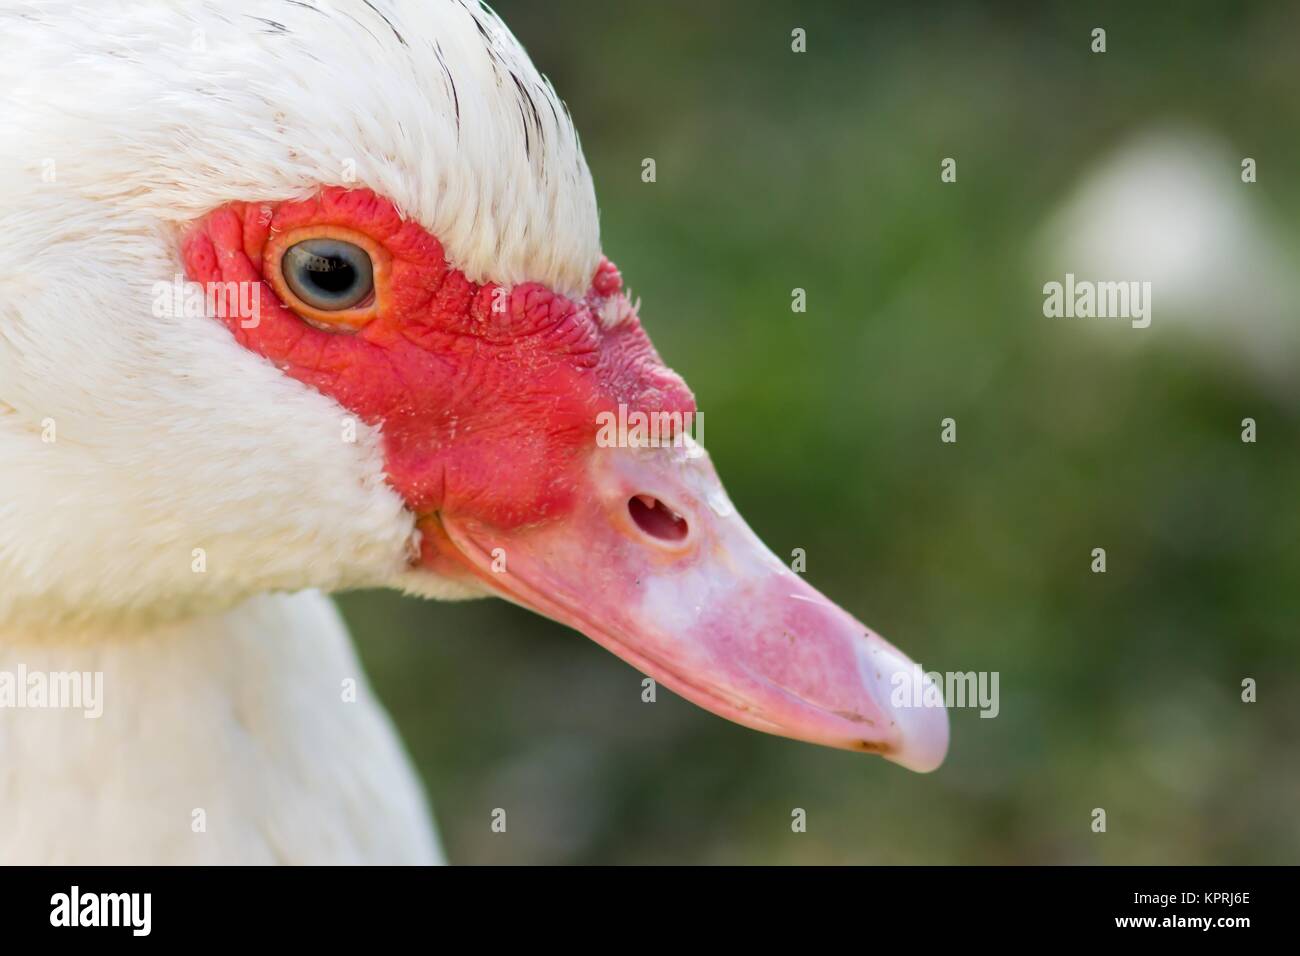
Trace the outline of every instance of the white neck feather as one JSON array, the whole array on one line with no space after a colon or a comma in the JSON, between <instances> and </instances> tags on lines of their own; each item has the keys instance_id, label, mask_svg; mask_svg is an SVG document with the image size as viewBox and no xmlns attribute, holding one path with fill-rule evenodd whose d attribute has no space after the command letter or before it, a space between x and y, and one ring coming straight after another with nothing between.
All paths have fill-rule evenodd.
<instances>
[{"instance_id":1,"label":"white neck feather","mask_svg":"<svg viewBox=\"0 0 1300 956\"><path fill-rule=\"evenodd\" d=\"M32 637L0 626L0 700L6 675L25 676L29 687L57 673L102 674L101 716L88 718L84 709L7 706L0 714L0 786L5 812L0 815L0 862L33 864L326 863L430 863L442 859L422 792L385 714L374 700L337 613L328 599L314 592L257 597L226 613L129 632L83 629L74 637ZM34 691L26 690L24 703L35 703Z\"/></svg>"}]
</instances>

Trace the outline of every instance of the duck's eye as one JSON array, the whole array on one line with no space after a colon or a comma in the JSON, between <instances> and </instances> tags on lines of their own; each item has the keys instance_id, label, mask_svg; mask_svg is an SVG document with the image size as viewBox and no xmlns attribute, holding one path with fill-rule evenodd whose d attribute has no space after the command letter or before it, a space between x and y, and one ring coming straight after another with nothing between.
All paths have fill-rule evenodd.
<instances>
[{"instance_id":1,"label":"duck's eye","mask_svg":"<svg viewBox=\"0 0 1300 956\"><path fill-rule=\"evenodd\" d=\"M281 263L281 270L285 281L294 294L309 306L324 311L338 311L352 308L364 303L372 295L374 287L373 266L369 254L359 246L345 241L326 238L315 238L299 242L285 250Z\"/></svg>"}]
</instances>

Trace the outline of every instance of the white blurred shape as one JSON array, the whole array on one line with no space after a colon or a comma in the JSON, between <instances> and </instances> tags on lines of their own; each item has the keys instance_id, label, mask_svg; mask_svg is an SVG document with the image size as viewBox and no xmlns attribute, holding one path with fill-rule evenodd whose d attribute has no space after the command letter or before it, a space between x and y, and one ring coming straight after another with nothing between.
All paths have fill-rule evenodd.
<instances>
[{"instance_id":1,"label":"white blurred shape","mask_svg":"<svg viewBox=\"0 0 1300 956\"><path fill-rule=\"evenodd\" d=\"M1151 332L1162 343L1194 342L1209 347L1217 358L1241 365L1258 383L1292 397L1300 393L1300 326L1294 306L1300 285L1290 264L1289 237L1275 228L1261 210L1268 197L1267 179L1283 174L1265 163L1257 172L1261 182L1243 183L1241 161L1253 153L1246 147L1235 153L1224 140L1206 131L1181 126L1144 131L1097 164L1047 222L1038 248L1046 259L1046 281L1061 281L1067 271L1080 280L1152 282L1153 327L1139 331L1104 319L1070 319L1081 328L1118 331L1106 339L1135 346L1145 345Z\"/></svg>"}]
</instances>

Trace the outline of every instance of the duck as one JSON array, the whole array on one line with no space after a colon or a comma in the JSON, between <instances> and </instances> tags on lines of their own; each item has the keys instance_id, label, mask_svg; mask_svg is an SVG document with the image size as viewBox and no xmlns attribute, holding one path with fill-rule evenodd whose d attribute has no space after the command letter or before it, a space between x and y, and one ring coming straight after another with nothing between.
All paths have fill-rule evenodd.
<instances>
[{"instance_id":1,"label":"duck","mask_svg":"<svg viewBox=\"0 0 1300 956\"><path fill-rule=\"evenodd\" d=\"M0 10L0 165L0 669L16 692L0 699L0 861L27 864L432 864L445 858L424 790L390 719L370 687L331 594L357 588L391 588L417 599L504 598L580 632L669 690L726 719L766 733L874 755L920 773L937 768L948 749L947 711L900 702L899 679L921 669L773 555L736 512L704 448L684 426L699 414L692 393L652 346L618 268L603 254L593 182L568 110L500 19L478 2L371 0L105 0L89 18L80 3L51 0ZM611 414L664 420L663 434L597 441Z\"/></svg>"}]
</instances>

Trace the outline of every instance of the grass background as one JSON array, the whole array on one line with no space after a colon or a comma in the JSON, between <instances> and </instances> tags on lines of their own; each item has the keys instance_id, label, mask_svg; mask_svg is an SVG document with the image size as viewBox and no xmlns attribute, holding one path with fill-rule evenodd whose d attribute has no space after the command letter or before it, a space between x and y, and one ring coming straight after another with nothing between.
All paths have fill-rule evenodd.
<instances>
[{"instance_id":1,"label":"grass background","mask_svg":"<svg viewBox=\"0 0 1300 956\"><path fill-rule=\"evenodd\" d=\"M946 863L1300 863L1300 668L1296 667L1300 610L1300 404L1212 347L1185 348L1155 290L1153 326L1121 353L1085 325L1042 317L1042 282L1062 276L1034 267L1043 225L1081 178L1133 135L1169 120L1209 130L1260 163L1260 182L1241 186L1236 164L1222 170L1291 239L1300 220L1297 11L1285 5L939 5L568 0L543 4L500 0L497 8L571 107L598 187L604 247L644 303L641 316L664 357L696 389L713 458L742 514L779 555L806 548L810 581L931 669L1000 671L1001 713L994 721L954 710L950 759L925 777L873 758L799 744L731 726L662 690L654 706L640 702L640 675L581 636L499 601L433 605L373 592L341 598L377 692L392 713L425 780L453 862ZM958 158L958 183L940 184L939 161ZM957 445L939 443L941 418L958 420ZM508 834L489 832L492 808L508 809ZM1091 548L1107 548L1108 573L1089 572ZM1259 421L1259 443L1240 442L1242 417ZM1093 26L1108 29L1108 52L1088 51ZM1242 678L1258 680L1258 703L1240 702ZM790 52L791 28L807 30L808 53ZM792 288L807 289L808 313L790 312ZM790 832L791 808L807 809L807 833ZM1090 831L1092 808L1107 809L1107 833ZM645 156L657 159L657 183L640 182Z\"/></svg>"}]
</instances>

